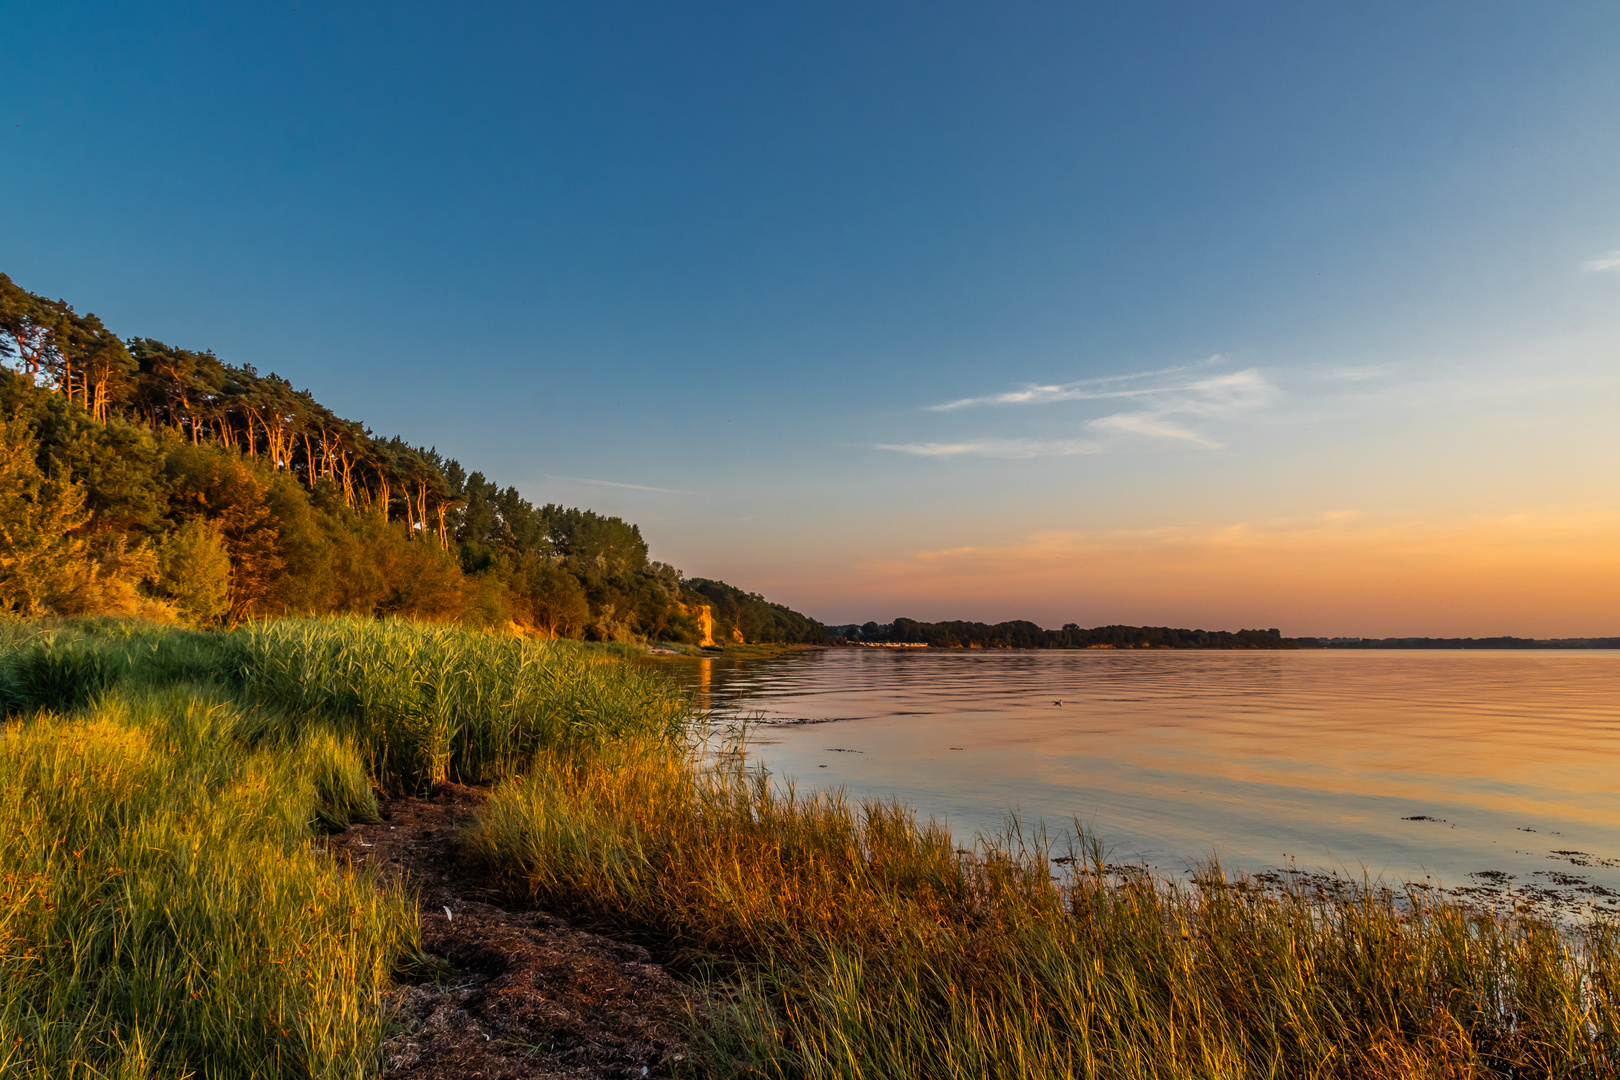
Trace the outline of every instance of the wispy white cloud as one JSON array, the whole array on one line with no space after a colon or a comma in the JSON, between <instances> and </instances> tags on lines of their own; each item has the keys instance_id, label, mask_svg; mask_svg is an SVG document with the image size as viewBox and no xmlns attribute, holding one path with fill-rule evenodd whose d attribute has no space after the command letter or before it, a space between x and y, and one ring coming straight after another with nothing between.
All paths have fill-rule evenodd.
<instances>
[{"instance_id":1,"label":"wispy white cloud","mask_svg":"<svg viewBox=\"0 0 1620 1080\"><path fill-rule=\"evenodd\" d=\"M678 489L611 481L607 480L566 476L552 475L548 479L588 485L639 491L674 494L689 494L690 492Z\"/></svg>"},{"instance_id":2,"label":"wispy white cloud","mask_svg":"<svg viewBox=\"0 0 1620 1080\"><path fill-rule=\"evenodd\" d=\"M1149 407L1135 411L1118 413L1092 420L1088 425L1091 429L1188 442L1210 449L1219 449L1223 443L1170 418L1189 417L1204 419L1221 419L1254 412L1271 404L1280 396L1280 391L1254 368L1200 380L1183 386L1160 388L1143 403Z\"/></svg>"},{"instance_id":3,"label":"wispy white cloud","mask_svg":"<svg viewBox=\"0 0 1620 1080\"><path fill-rule=\"evenodd\" d=\"M1122 413L1096 419L1088 425L1094 429L1118 431L1141 435L1187 441L1212 449L1219 449L1223 444L1205 437L1180 425L1156 418L1148 413Z\"/></svg>"},{"instance_id":4,"label":"wispy white cloud","mask_svg":"<svg viewBox=\"0 0 1620 1080\"><path fill-rule=\"evenodd\" d=\"M975 456L1006 459L1022 459L1099 453L1102 449L1097 443L1080 440L1064 440L1046 441L1019 439L988 439L984 440L944 443L938 442L899 444L879 444L874 448L928 457Z\"/></svg>"},{"instance_id":5,"label":"wispy white cloud","mask_svg":"<svg viewBox=\"0 0 1620 1080\"><path fill-rule=\"evenodd\" d=\"M1188 425L1187 420L1216 420L1255 412L1277 401L1281 392L1255 368L1192 378L1194 370L1221 362L1219 355L1197 364L1055 385L1030 385L1018 390L957 400L930 407L930 411L949 412L976 406L1029 405L1062 402L1106 401L1134 406L1087 422L1085 427L1101 436L1118 435L1168 439L1212 449L1221 448L1222 442ZM878 448L923 456L942 457L969 455L1012 459L1102 453L1107 446L1095 440L1078 439L1043 441L1024 438L974 438L965 440L882 445Z\"/></svg>"},{"instance_id":6,"label":"wispy white cloud","mask_svg":"<svg viewBox=\"0 0 1620 1080\"><path fill-rule=\"evenodd\" d=\"M1256 369L1251 368L1205 379L1174 391L1166 391L1159 396L1159 403L1154 411L1161 415L1178 414L1211 417L1227 416L1255 410L1274 403L1281 395L1279 390Z\"/></svg>"},{"instance_id":7,"label":"wispy white cloud","mask_svg":"<svg viewBox=\"0 0 1620 1080\"><path fill-rule=\"evenodd\" d=\"M983 396L964 398L927 407L929 411L951 411L981 405L1007 405L1042 404L1069 401L1100 400L1141 397L1163 392L1174 387L1126 385L1133 383L1185 372L1199 365L1181 365L1155 371L1091 379L1052 385L1027 384L1021 389ZM1207 364L1220 361L1221 357L1217 354L1202 363Z\"/></svg>"},{"instance_id":8,"label":"wispy white cloud","mask_svg":"<svg viewBox=\"0 0 1620 1080\"><path fill-rule=\"evenodd\" d=\"M1585 261L1582 265L1583 272L1592 273L1620 269L1620 250L1613 250L1605 255Z\"/></svg>"}]
</instances>

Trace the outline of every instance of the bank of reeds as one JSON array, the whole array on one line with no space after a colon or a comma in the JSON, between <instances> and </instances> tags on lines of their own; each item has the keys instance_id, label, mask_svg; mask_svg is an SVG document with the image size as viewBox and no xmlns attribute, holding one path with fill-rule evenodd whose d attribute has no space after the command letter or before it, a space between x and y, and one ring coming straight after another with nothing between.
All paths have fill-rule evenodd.
<instances>
[{"instance_id":1,"label":"bank of reeds","mask_svg":"<svg viewBox=\"0 0 1620 1080\"><path fill-rule=\"evenodd\" d=\"M638 935L692 964L720 972L707 1025L711 1063L721 1073L778 1077L1173 1078L1198 1077L1604 1077L1620 1071L1620 946L1610 926L1567 936L1533 919L1485 913L1429 896L1353 887L1322 895L1306 884L1282 890L1224 878L1216 866L1186 884L1108 869L1094 848L1072 852L1055 878L1045 845L1018 830L960 851L944 830L892 805L852 805L832 795L798 796L741 767L740 762L625 745L592 755L551 754L527 776L497 788L475 841L482 858L531 899L606 928Z\"/></svg>"},{"instance_id":2,"label":"bank of reeds","mask_svg":"<svg viewBox=\"0 0 1620 1080\"><path fill-rule=\"evenodd\" d=\"M414 952L415 913L399 891L333 865L310 847L310 823L320 817L336 824L377 812L358 754L330 731L311 730L292 743L246 749L240 736L251 721L239 704L206 689L127 687L105 694L76 714L43 713L14 721L0 741L0 1077L363 1077L375 1074L384 1016L381 1002L396 965Z\"/></svg>"},{"instance_id":3,"label":"bank of reeds","mask_svg":"<svg viewBox=\"0 0 1620 1080\"><path fill-rule=\"evenodd\" d=\"M376 782L387 791L424 790L447 779L478 784L526 769L542 749L599 747L627 739L659 744L679 737L688 716L688 703L669 681L635 670L596 649L571 642L534 643L508 635L439 626L348 618L278 621L244 626L231 635L236 676L252 699L275 705L295 721L310 717L335 725L364 749Z\"/></svg>"},{"instance_id":4,"label":"bank of reeds","mask_svg":"<svg viewBox=\"0 0 1620 1080\"><path fill-rule=\"evenodd\" d=\"M1016 829L962 851L944 829L895 806L797 794L746 768L742 756L689 744L686 703L669 685L586 648L409 624L324 620L264 624L211 635L87 621L44 631L0 623L0 697L10 715L0 745L0 1076L373 1076L390 969L412 955L416 922L405 897L331 864L310 845L314 831L376 814L373 788L409 792L446 779L497 783L471 847L510 891L602 929L638 937L709 983L709 1008L697 1019L702 1073L790 1078L1605 1077L1620 1075L1620 941L1611 925L1565 932L1517 913L1485 913L1427 894L1347 887L1332 894L1225 879L1216 867L1186 883L1110 868L1088 847L1055 865L1042 839Z\"/></svg>"},{"instance_id":5,"label":"bank of reeds","mask_svg":"<svg viewBox=\"0 0 1620 1080\"><path fill-rule=\"evenodd\" d=\"M180 682L207 683L267 709L259 714L260 736L285 738L312 723L327 727L355 742L380 789L393 792L425 790L447 779L480 784L523 769L541 748L595 746L629 738L658 743L678 738L688 718L688 703L669 681L632 668L601 648L565 641L538 643L507 635L458 627L352 618L278 620L244 625L227 633L195 633L124 620L75 620L48 630L30 630L26 624L0 621L0 706L12 712L41 707L68 709L82 706L114 685L164 685Z\"/></svg>"},{"instance_id":6,"label":"bank of reeds","mask_svg":"<svg viewBox=\"0 0 1620 1080\"><path fill-rule=\"evenodd\" d=\"M418 928L415 906L401 890L334 864L314 844L319 831L377 817L375 790L415 790L447 778L479 781L521 771L545 748L579 751L625 738L655 744L681 734L686 704L669 684L637 674L598 650L433 627L351 620L297 620L202 634L118 620L76 620L50 626L0 621L0 959L0 1077L375 1077L386 1016L383 998L399 965L414 961Z\"/></svg>"}]
</instances>

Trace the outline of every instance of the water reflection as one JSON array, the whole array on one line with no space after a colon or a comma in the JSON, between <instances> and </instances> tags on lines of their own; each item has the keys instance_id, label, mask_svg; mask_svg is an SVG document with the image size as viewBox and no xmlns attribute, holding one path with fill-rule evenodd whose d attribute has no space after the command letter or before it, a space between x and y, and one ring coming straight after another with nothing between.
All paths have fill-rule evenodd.
<instances>
[{"instance_id":1,"label":"water reflection","mask_svg":"<svg viewBox=\"0 0 1620 1080\"><path fill-rule=\"evenodd\" d=\"M713 658L667 664L713 708L761 713L776 725L761 729L753 744L755 759L802 784L842 785L856 796L898 797L966 832L998 829L1009 808L1055 823L1077 818L1124 856L1175 869L1216 852L1229 864L1256 868L1289 863L1465 886L1482 870L1506 873L1521 887L1555 886L1601 904L1620 898L1620 798L1614 778L1620 747L1620 655L1612 652L1006 652L815 650L766 659Z\"/></svg>"},{"instance_id":2,"label":"water reflection","mask_svg":"<svg viewBox=\"0 0 1620 1080\"><path fill-rule=\"evenodd\" d=\"M698 670L694 696L697 707L700 711L707 712L712 710L716 707L712 696L713 658L703 657L696 661Z\"/></svg>"}]
</instances>

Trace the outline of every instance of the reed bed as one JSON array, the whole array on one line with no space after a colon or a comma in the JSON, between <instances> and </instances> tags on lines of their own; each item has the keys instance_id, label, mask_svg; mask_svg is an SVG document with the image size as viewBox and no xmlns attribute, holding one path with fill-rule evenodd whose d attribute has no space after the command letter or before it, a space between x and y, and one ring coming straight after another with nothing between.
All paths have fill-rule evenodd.
<instances>
[{"instance_id":1,"label":"reed bed","mask_svg":"<svg viewBox=\"0 0 1620 1080\"><path fill-rule=\"evenodd\" d=\"M384 1018L382 999L397 965L415 953L416 912L399 890L335 866L310 847L310 822L318 817L337 823L377 812L358 754L330 731L310 731L291 744L245 749L241 736L252 720L237 703L205 688L132 686L105 694L76 715L42 713L13 724L0 740L0 1077L362 1077L375 1075Z\"/></svg>"},{"instance_id":2,"label":"reed bed","mask_svg":"<svg viewBox=\"0 0 1620 1080\"><path fill-rule=\"evenodd\" d=\"M289 717L331 723L362 746L376 784L389 791L424 790L446 780L477 784L525 770L542 748L598 746L627 738L661 743L678 737L688 717L688 703L668 681L630 668L599 651L571 642L532 643L507 635L394 621L350 619L276 621L247 626L231 634L236 676L253 699L277 706Z\"/></svg>"},{"instance_id":3,"label":"reed bed","mask_svg":"<svg viewBox=\"0 0 1620 1080\"><path fill-rule=\"evenodd\" d=\"M312 842L319 831L377 818L377 791L417 790L447 778L478 782L525 769L545 748L582 750L620 740L663 743L683 733L687 704L674 689L586 647L532 643L456 629L354 620L292 620L203 634L123 620L72 620L52 625L0 622L0 1021L0 1077L368 1077L377 1075L387 1016L383 996L399 966L416 963L419 925L414 902L400 889L336 865Z\"/></svg>"},{"instance_id":4,"label":"reed bed","mask_svg":"<svg viewBox=\"0 0 1620 1080\"><path fill-rule=\"evenodd\" d=\"M606 929L637 935L681 963L715 976L702 1037L716 1074L806 1078L905 1077L1607 1077L1620 1073L1620 952L1612 926L1565 934L1534 919L1484 912L1422 894L1352 886L1320 894L1304 883L1282 890L1223 876L1216 865L1184 883L1106 867L1096 846L1070 851L1056 876L1045 839L1014 824L1005 835L959 851L944 830L891 804L852 805L834 794L804 797L744 767L743 759L624 744L588 754L547 753L531 773L497 787L472 845L515 892Z\"/></svg>"},{"instance_id":5,"label":"reed bed","mask_svg":"<svg viewBox=\"0 0 1620 1080\"><path fill-rule=\"evenodd\" d=\"M328 863L311 834L376 815L375 791L416 791L445 779L496 783L468 849L510 893L651 946L707 987L707 1006L693 1016L699 1074L784 1078L1598 1078L1620 1076L1620 937L1610 924L1563 930L1518 913L1480 911L1416 889L1269 887L1209 868L1185 882L1107 866L1095 845L1055 854L1043 835L1018 826L961 849L944 828L894 805L799 793L750 768L740 748L693 743L689 705L670 685L597 650L446 628L352 620L289 620L205 635L101 620L40 629L0 623L0 694L10 718L0 742L0 1076L375 1076L390 972L415 956L416 916L407 896Z\"/></svg>"},{"instance_id":6,"label":"reed bed","mask_svg":"<svg viewBox=\"0 0 1620 1080\"><path fill-rule=\"evenodd\" d=\"M622 664L622 655L573 642L533 642L503 634L403 621L332 618L278 620L248 624L226 633L196 633L114 618L74 620L45 631L0 620L0 704L10 713L34 708L77 709L115 685L207 684L266 708L257 714L258 737L286 739L311 724L329 728L356 743L378 788L392 793L426 790L446 780L481 784L524 769L542 747L601 745L626 738L660 743L679 739L689 718L688 703L669 681Z\"/></svg>"}]
</instances>

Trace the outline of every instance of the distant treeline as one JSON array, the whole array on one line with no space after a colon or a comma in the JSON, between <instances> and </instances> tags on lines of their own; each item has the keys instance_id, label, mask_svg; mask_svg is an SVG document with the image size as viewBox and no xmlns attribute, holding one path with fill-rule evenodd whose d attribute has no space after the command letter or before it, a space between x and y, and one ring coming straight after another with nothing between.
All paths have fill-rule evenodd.
<instances>
[{"instance_id":1,"label":"distant treeline","mask_svg":"<svg viewBox=\"0 0 1620 1080\"><path fill-rule=\"evenodd\" d=\"M716 641L821 642L821 624L759 596L652 561L638 526L588 510L530 503L517 492L430 449L375 435L360 422L340 417L283 378L148 338L119 338L94 315L28 292L0 273L0 612L137 614L204 625L286 614L390 614L524 628L568 638L699 642L703 632L702 606L711 606Z\"/></svg>"},{"instance_id":2,"label":"distant treeline","mask_svg":"<svg viewBox=\"0 0 1620 1080\"><path fill-rule=\"evenodd\" d=\"M1282 637L1278 629L1226 631L1112 625L1087 629L1070 623L1057 630L1045 629L1032 622L1019 620L994 624L960 621L926 623L899 617L889 624L870 623L826 627L829 639L836 642L894 644L924 644L937 647L1049 649L1107 648L1128 649L1162 648L1183 649L1296 649L1296 642Z\"/></svg>"},{"instance_id":3,"label":"distant treeline","mask_svg":"<svg viewBox=\"0 0 1620 1080\"><path fill-rule=\"evenodd\" d=\"M1365 649L1620 649L1620 637L1594 638L1527 639L1509 636L1482 638L1343 638L1300 638L1297 645L1302 648Z\"/></svg>"}]
</instances>

